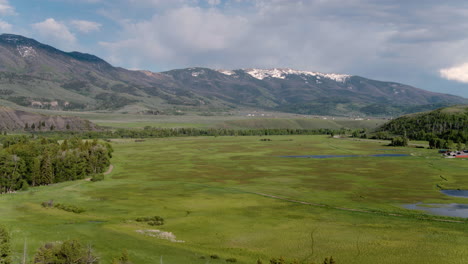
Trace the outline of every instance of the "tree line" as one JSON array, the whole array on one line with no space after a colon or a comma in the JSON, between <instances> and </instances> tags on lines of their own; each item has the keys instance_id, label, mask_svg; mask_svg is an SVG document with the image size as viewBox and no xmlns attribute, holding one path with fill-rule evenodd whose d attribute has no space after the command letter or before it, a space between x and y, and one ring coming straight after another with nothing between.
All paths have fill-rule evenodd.
<instances>
[{"instance_id":1,"label":"tree line","mask_svg":"<svg viewBox=\"0 0 468 264\"><path fill-rule=\"evenodd\" d=\"M199 128L157 128L148 126L143 129L121 129L111 130L89 131L65 131L31 132L31 135L52 138L57 140L61 139L78 137L84 139L100 139L123 138L155 138L178 137L218 136L262 136L285 135L333 135L346 134L351 132L351 130L346 128L338 129L278 129L280 128L270 129L265 128L259 129L238 129L216 128L207 128L203 129Z\"/></svg>"},{"instance_id":2,"label":"tree line","mask_svg":"<svg viewBox=\"0 0 468 264\"><path fill-rule=\"evenodd\" d=\"M46 185L60 182L83 179L87 176L104 172L110 164L110 160L113 151L111 145L105 142L82 140L78 138L72 138L64 140L60 143L56 140L44 138L33 138L23 135L21 136L4 136L0 137L0 142L2 146L0 149L0 193L7 193L22 189L26 189L30 186Z\"/></svg>"}]
</instances>

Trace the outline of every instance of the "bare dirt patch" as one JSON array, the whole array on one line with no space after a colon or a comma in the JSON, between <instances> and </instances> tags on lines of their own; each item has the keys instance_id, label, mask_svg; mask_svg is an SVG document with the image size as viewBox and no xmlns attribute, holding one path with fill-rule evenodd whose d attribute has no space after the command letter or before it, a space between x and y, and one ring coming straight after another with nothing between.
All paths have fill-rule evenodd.
<instances>
[{"instance_id":1,"label":"bare dirt patch","mask_svg":"<svg viewBox=\"0 0 468 264\"><path fill-rule=\"evenodd\" d=\"M149 230L136 230L136 232L147 236L154 237L161 239L169 240L170 241L176 243L183 243L186 241L178 240L177 240L175 235L171 232L169 232L158 230L151 229Z\"/></svg>"}]
</instances>

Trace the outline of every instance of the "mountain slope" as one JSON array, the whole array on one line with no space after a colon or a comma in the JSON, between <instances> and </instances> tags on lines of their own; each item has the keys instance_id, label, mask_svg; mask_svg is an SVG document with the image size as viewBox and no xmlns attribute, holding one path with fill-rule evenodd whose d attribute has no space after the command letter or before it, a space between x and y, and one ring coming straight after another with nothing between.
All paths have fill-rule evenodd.
<instances>
[{"instance_id":1,"label":"mountain slope","mask_svg":"<svg viewBox=\"0 0 468 264\"><path fill-rule=\"evenodd\" d=\"M348 113L374 115L398 115L402 113L415 112L449 105L467 103L466 99L459 97L431 92L398 83L376 81L357 76L334 74L326 74L314 72L297 71L290 69L272 69L268 70L254 69L228 71L199 68L190 68L165 72L163 74L172 76L178 88L189 90L194 93L209 97L216 97L234 104L255 107L262 107L267 109L306 114L341 115Z\"/></svg>"},{"instance_id":2,"label":"mountain slope","mask_svg":"<svg viewBox=\"0 0 468 264\"><path fill-rule=\"evenodd\" d=\"M455 96L430 92L397 83L376 81L356 76L300 71L289 69L243 69L230 71L201 68L192 68L175 70L159 73L144 71L132 71L116 67L93 55L76 52L64 52L31 39L16 35L4 34L0 36L0 99L7 100L23 106L59 109L69 109L92 110L98 109L113 110L131 107L143 111L173 113L188 111L204 112L211 111L226 111L242 108L310 114L327 115L359 115L390 116L430 109L443 106L467 103L467 99Z\"/></svg>"},{"instance_id":3,"label":"mountain slope","mask_svg":"<svg viewBox=\"0 0 468 264\"><path fill-rule=\"evenodd\" d=\"M97 129L96 125L89 121L77 117L73 117L51 116L16 110L9 108L0 106L0 131L16 131L20 130L37 131L74 131L95 130Z\"/></svg>"}]
</instances>

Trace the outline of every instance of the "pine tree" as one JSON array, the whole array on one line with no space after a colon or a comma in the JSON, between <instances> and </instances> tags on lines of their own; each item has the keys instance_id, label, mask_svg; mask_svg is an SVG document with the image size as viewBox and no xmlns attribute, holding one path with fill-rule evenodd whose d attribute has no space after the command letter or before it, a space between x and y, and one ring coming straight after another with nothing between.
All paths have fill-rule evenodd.
<instances>
[{"instance_id":1,"label":"pine tree","mask_svg":"<svg viewBox=\"0 0 468 264\"><path fill-rule=\"evenodd\" d=\"M0 226L0 264L10 264L12 263L11 258L10 240L10 236L6 229L5 228Z\"/></svg>"},{"instance_id":2,"label":"pine tree","mask_svg":"<svg viewBox=\"0 0 468 264\"><path fill-rule=\"evenodd\" d=\"M47 149L46 149L43 154L41 162L41 179L40 183L43 184L49 184L54 183L54 175L53 170L52 159Z\"/></svg>"},{"instance_id":3,"label":"pine tree","mask_svg":"<svg viewBox=\"0 0 468 264\"><path fill-rule=\"evenodd\" d=\"M36 158L33 159L33 163L31 171L31 180L32 186L35 186L41 183L41 163L40 159L36 157Z\"/></svg>"}]
</instances>

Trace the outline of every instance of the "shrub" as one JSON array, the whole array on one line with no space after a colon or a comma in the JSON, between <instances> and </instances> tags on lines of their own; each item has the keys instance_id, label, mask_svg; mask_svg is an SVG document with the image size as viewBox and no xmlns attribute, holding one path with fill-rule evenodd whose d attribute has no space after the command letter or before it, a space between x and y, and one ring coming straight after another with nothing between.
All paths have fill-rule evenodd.
<instances>
[{"instance_id":1,"label":"shrub","mask_svg":"<svg viewBox=\"0 0 468 264\"><path fill-rule=\"evenodd\" d=\"M227 261L226 262L234 263L238 261L237 260L236 258L229 258L225 260Z\"/></svg>"},{"instance_id":2,"label":"shrub","mask_svg":"<svg viewBox=\"0 0 468 264\"><path fill-rule=\"evenodd\" d=\"M104 180L104 174L100 173L102 174L95 174L91 177L91 181L94 182L100 181Z\"/></svg>"},{"instance_id":3,"label":"shrub","mask_svg":"<svg viewBox=\"0 0 468 264\"><path fill-rule=\"evenodd\" d=\"M391 146L408 146L408 138L404 137L395 137L391 139L390 147Z\"/></svg>"},{"instance_id":4,"label":"shrub","mask_svg":"<svg viewBox=\"0 0 468 264\"><path fill-rule=\"evenodd\" d=\"M210 255L210 258L213 259L219 259L219 256L215 254L214 255Z\"/></svg>"},{"instance_id":5,"label":"shrub","mask_svg":"<svg viewBox=\"0 0 468 264\"><path fill-rule=\"evenodd\" d=\"M136 221L139 222L147 222L148 225L155 226L163 225L164 223L164 219L162 217L158 216L153 216L155 217L142 217L136 218Z\"/></svg>"},{"instance_id":6,"label":"shrub","mask_svg":"<svg viewBox=\"0 0 468 264\"><path fill-rule=\"evenodd\" d=\"M25 191L27 191L29 189L29 185L27 181L23 179L21 182L20 186L20 190Z\"/></svg>"},{"instance_id":7,"label":"shrub","mask_svg":"<svg viewBox=\"0 0 468 264\"><path fill-rule=\"evenodd\" d=\"M74 240L70 240L62 243L47 243L44 245L35 253L33 263L41 264L42 263L56 264L61 263L88 264L95 264L99 263L99 258L95 256L93 251L91 247L87 247L82 244L78 241Z\"/></svg>"},{"instance_id":8,"label":"shrub","mask_svg":"<svg viewBox=\"0 0 468 264\"><path fill-rule=\"evenodd\" d=\"M68 205L56 203L54 207L58 209L64 210L65 211L79 214L80 213L85 212L85 209L83 208L72 205Z\"/></svg>"},{"instance_id":9,"label":"shrub","mask_svg":"<svg viewBox=\"0 0 468 264\"><path fill-rule=\"evenodd\" d=\"M46 208L50 208L54 206L54 204L53 200L48 200L50 201L44 202L41 203L42 207Z\"/></svg>"}]
</instances>

